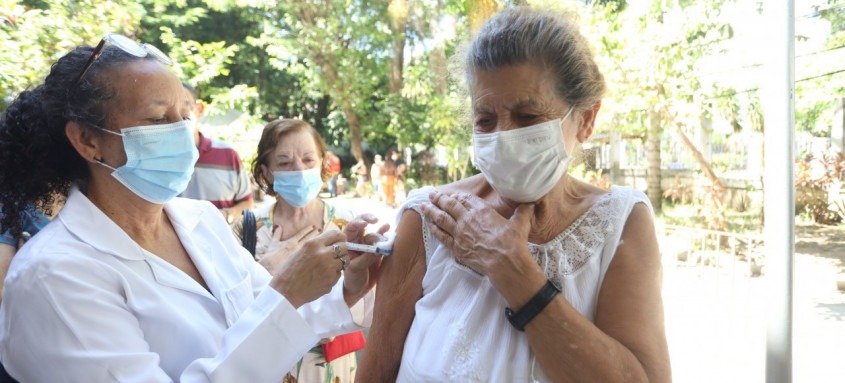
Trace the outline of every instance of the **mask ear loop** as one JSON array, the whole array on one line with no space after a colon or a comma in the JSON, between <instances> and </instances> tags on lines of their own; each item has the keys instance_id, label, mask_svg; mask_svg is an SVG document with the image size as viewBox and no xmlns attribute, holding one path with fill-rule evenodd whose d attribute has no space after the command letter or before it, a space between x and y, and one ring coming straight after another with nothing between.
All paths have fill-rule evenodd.
<instances>
[{"instance_id":1,"label":"mask ear loop","mask_svg":"<svg viewBox=\"0 0 845 383\"><path fill-rule=\"evenodd\" d=\"M120 133L116 132L103 128L95 126L94 127L95 129L108 133L114 135L122 137L125 136L123 133Z\"/></svg>"},{"instance_id":2,"label":"mask ear loop","mask_svg":"<svg viewBox=\"0 0 845 383\"><path fill-rule=\"evenodd\" d=\"M99 159L95 157L93 160L94 162L99 164L113 171L116 171L117 169L105 163L102 158L99 158Z\"/></svg>"},{"instance_id":3,"label":"mask ear loop","mask_svg":"<svg viewBox=\"0 0 845 383\"><path fill-rule=\"evenodd\" d=\"M561 125L563 124L570 115L574 109L574 105L571 105L567 112L561 120Z\"/></svg>"},{"instance_id":4,"label":"mask ear loop","mask_svg":"<svg viewBox=\"0 0 845 383\"><path fill-rule=\"evenodd\" d=\"M105 163L102 158L97 158L95 157L91 159L95 162L113 171L116 171L117 169ZM122 137L126 136L122 133L119 133L108 130L97 126L92 127L103 132Z\"/></svg>"}]
</instances>

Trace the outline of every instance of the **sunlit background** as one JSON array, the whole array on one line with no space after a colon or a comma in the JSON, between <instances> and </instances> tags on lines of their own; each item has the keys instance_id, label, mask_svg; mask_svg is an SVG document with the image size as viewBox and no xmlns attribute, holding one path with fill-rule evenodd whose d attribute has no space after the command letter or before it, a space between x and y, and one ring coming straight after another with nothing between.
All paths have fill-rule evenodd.
<instances>
[{"instance_id":1,"label":"sunlit background","mask_svg":"<svg viewBox=\"0 0 845 383\"><path fill-rule=\"evenodd\" d=\"M446 183L476 173L470 159L465 93L461 85L459 61L453 58L463 42L496 10L527 2L486 0L282 1L244 0L0 1L0 111L20 92L41 83L53 61L77 45L96 43L105 32L118 32L159 47L175 60L174 72L197 88L209 111L203 119L203 133L230 141L249 163L264 122L280 117L300 117L312 123L341 158L346 179L356 179L349 169L359 159L371 164L374 155L398 148L410 165L405 189ZM664 258L664 298L674 377L677 382L759 382L764 381L767 283L762 230L765 115L761 101L769 80L763 59L773 44L785 44L771 37L775 27L765 21L777 1L627 0L567 1L527 1L529 5L576 13L610 87L592 140L570 172L597 185L624 184L646 191L655 208ZM844 382L845 378L845 217L843 138L845 130L845 0L797 0L795 11L795 142L796 228L794 311L794 382ZM372 187L357 188L350 182L350 193L337 199L359 210L369 205L388 221L394 212L369 200Z\"/></svg>"}]
</instances>

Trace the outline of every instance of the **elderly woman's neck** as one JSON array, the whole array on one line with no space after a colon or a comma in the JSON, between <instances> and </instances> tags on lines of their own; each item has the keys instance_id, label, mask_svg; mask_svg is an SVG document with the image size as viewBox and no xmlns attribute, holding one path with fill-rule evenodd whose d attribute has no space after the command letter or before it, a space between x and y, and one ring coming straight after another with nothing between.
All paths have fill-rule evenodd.
<instances>
[{"instance_id":1,"label":"elderly woman's neck","mask_svg":"<svg viewBox=\"0 0 845 383\"><path fill-rule=\"evenodd\" d=\"M528 240L533 243L547 243L569 227L585 210L583 206L585 199L577 182L566 174L561 181L551 192L535 203L534 214Z\"/></svg>"},{"instance_id":2,"label":"elderly woman's neck","mask_svg":"<svg viewBox=\"0 0 845 383\"><path fill-rule=\"evenodd\" d=\"M528 238L529 242L539 244L545 243L551 240L561 232L566 227L560 224L561 218L556 207L546 202L537 202L535 206L531 229Z\"/></svg>"},{"instance_id":3,"label":"elderly woman's neck","mask_svg":"<svg viewBox=\"0 0 845 383\"><path fill-rule=\"evenodd\" d=\"M280 197L278 197L279 199L274 208L275 209L274 214L280 217L283 217L288 220L297 221L307 220L314 216L316 210L322 211L322 202L316 198L309 202L306 206L299 208L293 206L287 203Z\"/></svg>"}]
</instances>

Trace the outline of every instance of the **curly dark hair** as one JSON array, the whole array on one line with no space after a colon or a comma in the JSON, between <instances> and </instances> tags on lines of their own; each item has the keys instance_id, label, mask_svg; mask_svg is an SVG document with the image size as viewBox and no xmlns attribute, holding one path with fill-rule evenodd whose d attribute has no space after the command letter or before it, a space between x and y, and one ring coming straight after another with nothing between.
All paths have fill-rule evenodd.
<instances>
[{"instance_id":1,"label":"curly dark hair","mask_svg":"<svg viewBox=\"0 0 845 383\"><path fill-rule=\"evenodd\" d=\"M106 46L89 70L77 84L73 83L92 54L94 47L82 46L61 57L52 67L44 82L31 90L25 90L13 101L0 120L0 203L3 213L0 223L0 232L8 230L16 238L20 238L22 231L22 219L27 210L37 207L50 214L49 210L55 199L66 196L73 182L84 182L90 177L88 164L72 146L65 133L65 126L68 121L74 121L87 128L104 127L109 116L110 102L115 96L115 91L103 77L107 71L139 60L152 59L150 55L141 59L113 46Z\"/></svg>"}]
</instances>

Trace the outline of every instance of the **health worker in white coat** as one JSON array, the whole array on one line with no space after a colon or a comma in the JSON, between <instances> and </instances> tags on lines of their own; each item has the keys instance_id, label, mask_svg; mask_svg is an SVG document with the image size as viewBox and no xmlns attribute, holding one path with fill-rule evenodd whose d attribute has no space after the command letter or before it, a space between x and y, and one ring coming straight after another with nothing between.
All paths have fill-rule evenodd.
<instances>
[{"instance_id":1,"label":"health worker in white coat","mask_svg":"<svg viewBox=\"0 0 845 383\"><path fill-rule=\"evenodd\" d=\"M369 326L373 292L381 257L346 252L345 241L372 243L379 234L364 235L367 224L376 222L372 216L359 217L348 225L345 233L330 231L312 239L271 275L239 245L217 210L207 202L175 198L189 182L197 156L179 79L166 67L171 61L156 48L110 33L96 47L82 46L57 60L43 84L19 94L0 121L0 204L4 209L2 229L21 234L20 213L24 206L42 206L56 192L69 195L66 205L56 219L28 242L13 259L5 284L4 300L0 306L0 359L12 377L24 382L277 382L318 340Z\"/></svg>"}]
</instances>

